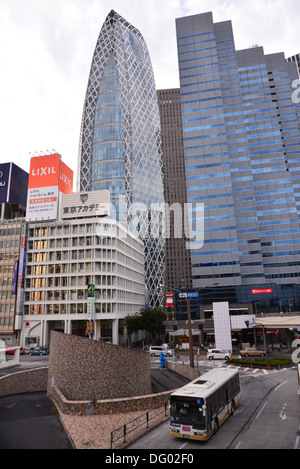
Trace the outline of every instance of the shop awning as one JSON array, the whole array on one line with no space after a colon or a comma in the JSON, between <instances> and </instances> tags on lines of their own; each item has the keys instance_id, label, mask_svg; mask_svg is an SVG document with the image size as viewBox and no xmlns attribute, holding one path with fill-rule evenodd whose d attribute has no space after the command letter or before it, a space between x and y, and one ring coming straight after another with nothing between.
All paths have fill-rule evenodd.
<instances>
[{"instance_id":1,"label":"shop awning","mask_svg":"<svg viewBox=\"0 0 300 469\"><path fill-rule=\"evenodd\" d=\"M255 323L256 327L263 325L264 327L272 329L273 328L300 328L300 315L298 316L275 316L263 317L265 316L257 317L255 319Z\"/></svg>"},{"instance_id":2,"label":"shop awning","mask_svg":"<svg viewBox=\"0 0 300 469\"><path fill-rule=\"evenodd\" d=\"M170 336L188 336L189 334L189 333L188 329L179 329L179 330L172 332L169 333ZM200 330L192 330L192 334L193 336L200 335Z\"/></svg>"}]
</instances>

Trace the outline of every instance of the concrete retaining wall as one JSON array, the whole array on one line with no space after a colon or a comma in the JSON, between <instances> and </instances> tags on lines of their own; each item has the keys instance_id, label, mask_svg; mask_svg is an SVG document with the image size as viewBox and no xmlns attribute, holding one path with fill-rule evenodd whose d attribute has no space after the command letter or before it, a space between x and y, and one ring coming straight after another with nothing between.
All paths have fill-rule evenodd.
<instances>
[{"instance_id":1,"label":"concrete retaining wall","mask_svg":"<svg viewBox=\"0 0 300 469\"><path fill-rule=\"evenodd\" d=\"M47 389L48 371L48 367L45 367L22 371L6 375L7 376L0 377L0 397L3 397L7 395L19 394L33 392L45 392Z\"/></svg>"},{"instance_id":2,"label":"concrete retaining wall","mask_svg":"<svg viewBox=\"0 0 300 469\"><path fill-rule=\"evenodd\" d=\"M170 370L192 381L198 378L201 374L202 373L197 370L197 368L190 368L188 364L187 365L181 364L183 363L177 362L173 363L172 360L166 360L166 367Z\"/></svg>"},{"instance_id":3,"label":"concrete retaining wall","mask_svg":"<svg viewBox=\"0 0 300 469\"><path fill-rule=\"evenodd\" d=\"M93 415L119 414L137 411L149 411L163 406L168 403L169 395L174 391L167 391L162 393L129 398L97 401L96 405L93 408ZM52 397L59 408L64 414L73 415L84 415L88 404L90 404L90 400L82 401L68 401L58 387L54 385L51 394Z\"/></svg>"},{"instance_id":4,"label":"concrete retaining wall","mask_svg":"<svg viewBox=\"0 0 300 469\"><path fill-rule=\"evenodd\" d=\"M83 401L95 399L102 400L124 398L135 396L143 396L151 393L151 377L149 353L115 345L102 343L85 338L74 336L52 331L51 335L49 365L48 386L47 391L50 398L54 390L55 385L69 401Z\"/></svg>"}]
</instances>

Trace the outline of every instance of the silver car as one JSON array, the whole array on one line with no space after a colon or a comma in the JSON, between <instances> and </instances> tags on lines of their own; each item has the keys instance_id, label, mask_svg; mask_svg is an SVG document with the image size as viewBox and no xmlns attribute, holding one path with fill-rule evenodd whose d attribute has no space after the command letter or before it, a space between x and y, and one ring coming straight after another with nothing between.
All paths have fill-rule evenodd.
<instances>
[{"instance_id":1,"label":"silver car","mask_svg":"<svg viewBox=\"0 0 300 469\"><path fill-rule=\"evenodd\" d=\"M165 356L169 357L173 356L173 350L171 349L167 349L166 347L160 346L151 346L149 349L150 356L160 356L161 353L164 353Z\"/></svg>"}]
</instances>

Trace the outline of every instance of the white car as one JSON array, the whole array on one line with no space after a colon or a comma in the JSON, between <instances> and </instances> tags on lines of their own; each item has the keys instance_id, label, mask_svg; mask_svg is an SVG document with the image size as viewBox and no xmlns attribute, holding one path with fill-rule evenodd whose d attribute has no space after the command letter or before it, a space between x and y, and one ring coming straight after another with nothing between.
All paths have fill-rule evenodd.
<instances>
[{"instance_id":1,"label":"white car","mask_svg":"<svg viewBox=\"0 0 300 469\"><path fill-rule=\"evenodd\" d=\"M151 346L149 349L150 356L160 356L161 353L164 353L165 356L169 357L173 356L173 350L171 349L167 349L166 347L160 346Z\"/></svg>"},{"instance_id":2,"label":"white car","mask_svg":"<svg viewBox=\"0 0 300 469\"><path fill-rule=\"evenodd\" d=\"M207 358L211 360L216 359L232 360L232 354L229 352L224 351L217 349L208 349L207 354Z\"/></svg>"}]
</instances>

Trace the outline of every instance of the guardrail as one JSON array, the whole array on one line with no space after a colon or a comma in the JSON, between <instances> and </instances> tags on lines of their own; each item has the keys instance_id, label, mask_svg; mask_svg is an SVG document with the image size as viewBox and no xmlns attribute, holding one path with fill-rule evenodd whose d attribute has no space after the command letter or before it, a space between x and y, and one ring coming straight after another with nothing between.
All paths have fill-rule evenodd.
<instances>
[{"instance_id":1,"label":"guardrail","mask_svg":"<svg viewBox=\"0 0 300 469\"><path fill-rule=\"evenodd\" d=\"M127 436L139 428L143 426L149 429L149 422L159 416L163 414L167 417L168 413L168 402L166 402L163 409L162 407L154 409L143 414L137 418L130 421L124 425L116 429L111 432L111 449L113 449L113 445L115 442L123 439L123 444L127 443Z\"/></svg>"},{"instance_id":2,"label":"guardrail","mask_svg":"<svg viewBox=\"0 0 300 469\"><path fill-rule=\"evenodd\" d=\"M280 312L274 313L276 312L266 313L265 312L263 313L257 314L255 315L256 319L267 317L273 317L271 316L278 317L285 317L300 316L300 312L284 312L278 313Z\"/></svg>"}]
</instances>

